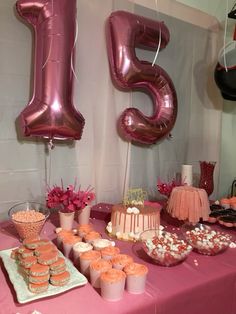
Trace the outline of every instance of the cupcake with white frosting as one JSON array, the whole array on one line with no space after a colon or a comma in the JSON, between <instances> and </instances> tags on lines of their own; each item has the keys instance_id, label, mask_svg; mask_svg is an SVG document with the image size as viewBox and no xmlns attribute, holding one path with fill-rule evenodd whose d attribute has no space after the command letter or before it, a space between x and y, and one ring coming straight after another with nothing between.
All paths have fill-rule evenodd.
<instances>
[{"instance_id":1,"label":"cupcake with white frosting","mask_svg":"<svg viewBox=\"0 0 236 314\"><path fill-rule=\"evenodd\" d=\"M111 246L115 246L115 242L113 241L109 241L111 240L100 238L102 239L97 239L93 240L91 244L92 244L95 250L99 250L99 251L107 247Z\"/></svg>"}]
</instances>

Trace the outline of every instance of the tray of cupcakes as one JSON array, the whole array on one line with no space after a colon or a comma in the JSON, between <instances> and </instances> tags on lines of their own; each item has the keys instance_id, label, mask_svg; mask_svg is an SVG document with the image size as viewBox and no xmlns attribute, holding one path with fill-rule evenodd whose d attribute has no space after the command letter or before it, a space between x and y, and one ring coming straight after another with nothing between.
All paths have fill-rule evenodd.
<instances>
[{"instance_id":1,"label":"tray of cupcakes","mask_svg":"<svg viewBox=\"0 0 236 314\"><path fill-rule=\"evenodd\" d=\"M229 198L224 198L219 201L218 201L213 204L211 204L210 209L211 211L209 215L208 222L211 223L218 223L223 226L229 228L236 227L236 197L233 197Z\"/></svg>"}]
</instances>

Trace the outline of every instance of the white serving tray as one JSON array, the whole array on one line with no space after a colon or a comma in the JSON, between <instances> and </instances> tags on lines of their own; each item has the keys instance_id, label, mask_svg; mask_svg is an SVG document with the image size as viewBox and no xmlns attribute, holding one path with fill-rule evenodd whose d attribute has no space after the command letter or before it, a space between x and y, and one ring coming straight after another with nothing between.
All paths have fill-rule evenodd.
<instances>
[{"instance_id":1,"label":"white serving tray","mask_svg":"<svg viewBox=\"0 0 236 314\"><path fill-rule=\"evenodd\" d=\"M60 286L54 286L50 284L48 290L45 292L35 294L29 291L26 283L23 278L18 272L17 268L17 264L14 259L10 257L11 253L14 248L9 249L0 251L0 256L2 259L9 276L9 278L13 285L16 292L17 299L19 303L26 303L35 300L43 298L48 297L62 293L71 289L77 287L84 285L88 282L86 277L77 270L69 259L66 258L63 255L59 250L59 255L65 258L66 264L67 270L70 274L70 279L68 283L64 286L58 287Z\"/></svg>"}]
</instances>

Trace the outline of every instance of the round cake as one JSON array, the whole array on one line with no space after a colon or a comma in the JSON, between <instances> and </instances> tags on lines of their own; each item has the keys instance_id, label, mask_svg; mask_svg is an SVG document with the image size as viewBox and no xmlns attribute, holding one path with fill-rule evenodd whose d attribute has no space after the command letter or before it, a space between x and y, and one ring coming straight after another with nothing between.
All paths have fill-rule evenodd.
<instances>
[{"instance_id":1,"label":"round cake","mask_svg":"<svg viewBox=\"0 0 236 314\"><path fill-rule=\"evenodd\" d=\"M209 216L210 210L210 206L207 194L205 190L194 187L188 186L180 186L174 188L171 193L170 197L168 201L167 210L171 215L171 216L179 219L180 220L186 220L192 223L197 223L201 219L207 221Z\"/></svg>"},{"instance_id":2,"label":"round cake","mask_svg":"<svg viewBox=\"0 0 236 314\"><path fill-rule=\"evenodd\" d=\"M157 229L160 224L160 213L161 207L158 203L144 202L144 205L136 205L130 206L122 204L118 204L113 206L111 212L111 220L108 224L106 228L107 232L112 236L125 240L138 240L141 232L150 229Z\"/></svg>"}]
</instances>

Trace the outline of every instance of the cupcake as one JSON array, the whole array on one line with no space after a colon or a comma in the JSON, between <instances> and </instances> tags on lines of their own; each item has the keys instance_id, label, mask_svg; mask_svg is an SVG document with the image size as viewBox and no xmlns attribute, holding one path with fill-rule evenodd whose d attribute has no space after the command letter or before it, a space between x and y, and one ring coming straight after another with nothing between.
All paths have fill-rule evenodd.
<instances>
[{"instance_id":1,"label":"cupcake","mask_svg":"<svg viewBox=\"0 0 236 314\"><path fill-rule=\"evenodd\" d=\"M58 248L62 248L62 243L65 238L69 236L69 237L74 234L73 233L71 230L64 230L62 229L61 231L57 233L57 244Z\"/></svg>"},{"instance_id":2,"label":"cupcake","mask_svg":"<svg viewBox=\"0 0 236 314\"><path fill-rule=\"evenodd\" d=\"M107 271L102 273L100 277L101 291L101 297L108 301L117 301L123 298L125 284L126 274L121 270L115 269L111 269Z\"/></svg>"},{"instance_id":3,"label":"cupcake","mask_svg":"<svg viewBox=\"0 0 236 314\"><path fill-rule=\"evenodd\" d=\"M221 206L225 208L226 209L230 208L230 200L227 198L222 198L220 201Z\"/></svg>"},{"instance_id":4,"label":"cupcake","mask_svg":"<svg viewBox=\"0 0 236 314\"><path fill-rule=\"evenodd\" d=\"M77 242L81 242L82 239L78 236L74 235L70 235L70 236L65 237L62 241L63 250L64 254L67 258L70 258L73 253L72 254L73 250L72 249L74 244L79 243Z\"/></svg>"},{"instance_id":5,"label":"cupcake","mask_svg":"<svg viewBox=\"0 0 236 314\"><path fill-rule=\"evenodd\" d=\"M101 253L102 258L108 260L112 259L112 258L120 253L120 249L117 247L113 246L110 246L106 247L100 251Z\"/></svg>"},{"instance_id":6,"label":"cupcake","mask_svg":"<svg viewBox=\"0 0 236 314\"><path fill-rule=\"evenodd\" d=\"M95 240L101 238L101 237L100 233L99 233L95 231L89 231L91 232L87 233L84 237L85 242L90 243L91 243Z\"/></svg>"},{"instance_id":7,"label":"cupcake","mask_svg":"<svg viewBox=\"0 0 236 314\"><path fill-rule=\"evenodd\" d=\"M145 290L146 279L148 271L148 269L145 265L136 263L130 263L124 267L124 273L125 271L127 277L126 282L126 288L129 293L138 294L140 294L144 292Z\"/></svg>"},{"instance_id":8,"label":"cupcake","mask_svg":"<svg viewBox=\"0 0 236 314\"><path fill-rule=\"evenodd\" d=\"M102 238L100 239L96 239L92 241L92 244L95 250L101 250L105 248L105 247L114 246L115 246L115 242L113 241L111 241L107 239L102 239Z\"/></svg>"},{"instance_id":9,"label":"cupcake","mask_svg":"<svg viewBox=\"0 0 236 314\"><path fill-rule=\"evenodd\" d=\"M81 242L77 242L77 243L73 245L72 249L73 253L73 257L74 263L77 267L79 263L79 258L81 254L85 252L90 251L94 248L93 247L90 243Z\"/></svg>"},{"instance_id":10,"label":"cupcake","mask_svg":"<svg viewBox=\"0 0 236 314\"><path fill-rule=\"evenodd\" d=\"M100 275L104 272L110 270L108 269L112 269L112 265L110 261L102 259L98 259L100 260L95 260L91 262L90 267L90 279L91 285L95 288L100 288Z\"/></svg>"},{"instance_id":11,"label":"cupcake","mask_svg":"<svg viewBox=\"0 0 236 314\"><path fill-rule=\"evenodd\" d=\"M82 238L88 233L91 231L93 231L93 226L90 224L80 224L79 226L78 224L77 231L78 235Z\"/></svg>"},{"instance_id":12,"label":"cupcake","mask_svg":"<svg viewBox=\"0 0 236 314\"><path fill-rule=\"evenodd\" d=\"M127 265L131 263L133 263L133 258L130 256L126 254L119 254L114 257L113 257L111 261L112 261L112 264L115 269L123 270L123 268Z\"/></svg>"},{"instance_id":13,"label":"cupcake","mask_svg":"<svg viewBox=\"0 0 236 314\"><path fill-rule=\"evenodd\" d=\"M80 272L86 276L90 277L89 276L90 270L89 272L90 263L95 260L99 260L101 257L101 253L99 251L91 250L92 251L88 251L81 254L79 259L80 263Z\"/></svg>"}]
</instances>

